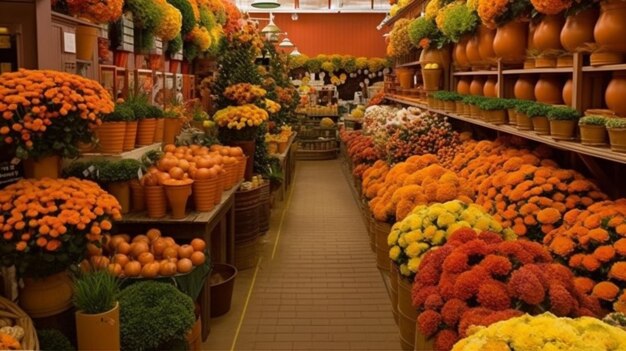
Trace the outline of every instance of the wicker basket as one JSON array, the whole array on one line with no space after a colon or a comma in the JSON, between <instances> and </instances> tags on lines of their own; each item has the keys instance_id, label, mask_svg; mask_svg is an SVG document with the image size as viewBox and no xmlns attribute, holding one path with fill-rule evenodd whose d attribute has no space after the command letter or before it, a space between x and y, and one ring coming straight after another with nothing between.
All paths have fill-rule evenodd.
<instances>
[{"instance_id":1,"label":"wicker basket","mask_svg":"<svg viewBox=\"0 0 626 351\"><path fill-rule=\"evenodd\" d=\"M21 343L22 348L25 350L39 350L39 343L35 329L31 319L25 312L14 303L0 295L0 317L7 317L13 319L17 325L23 328L25 333Z\"/></svg>"}]
</instances>

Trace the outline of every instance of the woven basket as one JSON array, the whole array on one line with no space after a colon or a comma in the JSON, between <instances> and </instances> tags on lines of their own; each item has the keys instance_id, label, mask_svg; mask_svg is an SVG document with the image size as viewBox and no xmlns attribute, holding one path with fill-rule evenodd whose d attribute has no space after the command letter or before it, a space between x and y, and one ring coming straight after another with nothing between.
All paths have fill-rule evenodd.
<instances>
[{"instance_id":1,"label":"woven basket","mask_svg":"<svg viewBox=\"0 0 626 351\"><path fill-rule=\"evenodd\" d=\"M21 342L22 349L27 350L39 350L39 343L35 329L31 319L24 311L11 301L1 296L0 297L0 317L7 317L12 319L15 321L15 325L21 326L24 330L25 334Z\"/></svg>"}]
</instances>

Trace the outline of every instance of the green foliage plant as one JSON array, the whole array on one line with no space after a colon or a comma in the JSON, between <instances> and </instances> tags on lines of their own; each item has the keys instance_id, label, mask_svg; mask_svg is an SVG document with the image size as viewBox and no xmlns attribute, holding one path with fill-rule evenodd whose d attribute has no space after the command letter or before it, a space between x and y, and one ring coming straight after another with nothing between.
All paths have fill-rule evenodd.
<instances>
[{"instance_id":1,"label":"green foliage plant","mask_svg":"<svg viewBox=\"0 0 626 351\"><path fill-rule=\"evenodd\" d=\"M181 35L184 37L193 29L196 24L196 22L192 6L189 0L167 0L168 3L175 7L181 12L182 16L182 20Z\"/></svg>"},{"instance_id":2,"label":"green foliage plant","mask_svg":"<svg viewBox=\"0 0 626 351\"><path fill-rule=\"evenodd\" d=\"M106 270L95 270L83 273L75 280L74 285L73 304L78 310L86 314L97 314L109 311L115 307L120 289L120 283L113 275Z\"/></svg>"},{"instance_id":3,"label":"green foliage plant","mask_svg":"<svg viewBox=\"0 0 626 351\"><path fill-rule=\"evenodd\" d=\"M479 19L477 13L466 5L465 2L456 2L445 7L442 11L444 11L443 15L445 19L441 28L442 33L453 42L458 42L463 35L473 33L479 24Z\"/></svg>"},{"instance_id":4,"label":"green foliage plant","mask_svg":"<svg viewBox=\"0 0 626 351\"><path fill-rule=\"evenodd\" d=\"M609 118L606 123L606 127L609 129L625 129L626 127L626 119L622 118Z\"/></svg>"},{"instance_id":5,"label":"green foliage plant","mask_svg":"<svg viewBox=\"0 0 626 351\"><path fill-rule=\"evenodd\" d=\"M547 116L549 120L577 120L580 118L580 114L577 110L567 107L551 107L548 112Z\"/></svg>"},{"instance_id":6,"label":"green foliage plant","mask_svg":"<svg viewBox=\"0 0 626 351\"><path fill-rule=\"evenodd\" d=\"M126 103L116 104L113 112L109 114L102 116L102 122L121 122L132 121L136 119L133 109Z\"/></svg>"},{"instance_id":7,"label":"green foliage plant","mask_svg":"<svg viewBox=\"0 0 626 351\"><path fill-rule=\"evenodd\" d=\"M443 101L458 101L463 99L463 97L459 94L455 92L449 91L438 91L432 94L432 96L436 99Z\"/></svg>"},{"instance_id":8,"label":"green foliage plant","mask_svg":"<svg viewBox=\"0 0 626 351\"><path fill-rule=\"evenodd\" d=\"M504 110L510 108L511 104L507 99L493 98L486 98L478 102L478 107L483 110L489 111Z\"/></svg>"},{"instance_id":9,"label":"green foliage plant","mask_svg":"<svg viewBox=\"0 0 626 351\"><path fill-rule=\"evenodd\" d=\"M585 116L580 119L579 120L578 124L580 125L595 126L606 126L607 120L607 118L600 116L591 115L589 116Z\"/></svg>"},{"instance_id":10,"label":"green foliage plant","mask_svg":"<svg viewBox=\"0 0 626 351\"><path fill-rule=\"evenodd\" d=\"M483 96L471 95L467 95L469 96L464 96L462 100L463 103L473 105L478 106L479 103L485 99L488 99Z\"/></svg>"},{"instance_id":11,"label":"green foliage plant","mask_svg":"<svg viewBox=\"0 0 626 351\"><path fill-rule=\"evenodd\" d=\"M40 350L69 351L74 351L76 350L67 337L57 329L42 329L37 331L37 335L39 342Z\"/></svg>"},{"instance_id":12,"label":"green foliage plant","mask_svg":"<svg viewBox=\"0 0 626 351\"><path fill-rule=\"evenodd\" d=\"M525 112L526 114L529 118L540 117L547 117L548 113L551 111L552 107L548 105L540 103L535 103L528 107Z\"/></svg>"}]
</instances>

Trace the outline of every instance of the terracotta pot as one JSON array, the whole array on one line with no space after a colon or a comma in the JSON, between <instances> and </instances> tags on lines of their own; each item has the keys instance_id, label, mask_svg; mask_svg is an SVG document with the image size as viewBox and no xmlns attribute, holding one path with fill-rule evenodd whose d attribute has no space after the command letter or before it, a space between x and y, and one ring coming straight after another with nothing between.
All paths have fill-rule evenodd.
<instances>
[{"instance_id":1,"label":"terracotta pot","mask_svg":"<svg viewBox=\"0 0 626 351\"><path fill-rule=\"evenodd\" d=\"M493 77L489 77L485 82L483 86L483 95L487 97L497 97L498 93L498 86L497 79Z\"/></svg>"},{"instance_id":2,"label":"terracotta pot","mask_svg":"<svg viewBox=\"0 0 626 351\"><path fill-rule=\"evenodd\" d=\"M79 142L77 145L78 151L79 149L80 154L85 154L94 152L96 148L96 145L92 143L85 143Z\"/></svg>"},{"instance_id":3,"label":"terracotta pot","mask_svg":"<svg viewBox=\"0 0 626 351\"><path fill-rule=\"evenodd\" d=\"M193 184L193 191L192 193L195 205L195 209L200 212L211 211L215 207L216 203L216 196L217 194L216 189L219 185L219 181L217 177L211 179L195 180Z\"/></svg>"},{"instance_id":4,"label":"terracotta pot","mask_svg":"<svg viewBox=\"0 0 626 351\"><path fill-rule=\"evenodd\" d=\"M609 136L611 148L611 150L617 152L626 153L626 129L608 129Z\"/></svg>"},{"instance_id":5,"label":"terracotta pot","mask_svg":"<svg viewBox=\"0 0 626 351\"><path fill-rule=\"evenodd\" d=\"M478 38L478 49L480 57L482 61L488 64L496 64L496 55L493 46L494 39L496 34L496 30L490 29L486 26L481 24L478 28L477 34Z\"/></svg>"},{"instance_id":6,"label":"terracotta pot","mask_svg":"<svg viewBox=\"0 0 626 351\"><path fill-rule=\"evenodd\" d=\"M460 79L459 80L457 84L457 93L461 94L462 95L466 95L470 94L470 84L471 82L469 78L465 77L464 77Z\"/></svg>"},{"instance_id":7,"label":"terracotta pot","mask_svg":"<svg viewBox=\"0 0 626 351\"><path fill-rule=\"evenodd\" d=\"M483 115L487 116L486 117L486 122L488 122L497 125L505 124L507 121L507 111L505 110L494 110L490 111L483 111Z\"/></svg>"},{"instance_id":8,"label":"terracotta pot","mask_svg":"<svg viewBox=\"0 0 626 351\"><path fill-rule=\"evenodd\" d=\"M482 59L480 55L479 46L479 39L477 35L473 35L475 36L470 37L466 46L466 56L468 60L471 67L475 68L479 67L482 63Z\"/></svg>"},{"instance_id":9,"label":"terracotta pot","mask_svg":"<svg viewBox=\"0 0 626 351\"><path fill-rule=\"evenodd\" d=\"M124 143L126 135L126 128L127 122L121 121L119 122L103 122L95 131L96 135L99 141L98 149L101 153L114 154L118 154L122 152L124 148Z\"/></svg>"},{"instance_id":10,"label":"terracotta pot","mask_svg":"<svg viewBox=\"0 0 626 351\"><path fill-rule=\"evenodd\" d=\"M187 61L182 61L181 64L181 73L184 74L189 74L190 70L190 63Z\"/></svg>"},{"instance_id":11,"label":"terracotta pot","mask_svg":"<svg viewBox=\"0 0 626 351\"><path fill-rule=\"evenodd\" d=\"M466 54L466 47L469 40L469 37L464 37L455 45L454 50L454 57L457 68L462 69L469 68L470 64Z\"/></svg>"},{"instance_id":12,"label":"terracotta pot","mask_svg":"<svg viewBox=\"0 0 626 351\"><path fill-rule=\"evenodd\" d=\"M599 14L598 8L594 6L571 16L568 16L562 29L560 35L561 44L564 49L572 53L576 53L577 49L583 47L585 44L594 42L594 27L598 18Z\"/></svg>"},{"instance_id":13,"label":"terracotta pot","mask_svg":"<svg viewBox=\"0 0 626 351\"><path fill-rule=\"evenodd\" d=\"M519 43L526 43L528 39L528 23L516 20L514 20L498 28L494 39L493 46L496 57L501 58L503 63L512 64L523 64L526 53L526 46Z\"/></svg>"},{"instance_id":14,"label":"terracotta pot","mask_svg":"<svg viewBox=\"0 0 626 351\"><path fill-rule=\"evenodd\" d=\"M565 23L565 19L563 15L559 14L560 15L545 15L538 24L533 36L533 41L535 48L540 51L555 50L560 50L562 49L560 37L562 29Z\"/></svg>"},{"instance_id":15,"label":"terracotta pot","mask_svg":"<svg viewBox=\"0 0 626 351\"><path fill-rule=\"evenodd\" d=\"M535 68L553 68L557 66L557 58L552 56L540 56L536 58L535 59Z\"/></svg>"},{"instance_id":16,"label":"terracotta pot","mask_svg":"<svg viewBox=\"0 0 626 351\"><path fill-rule=\"evenodd\" d=\"M156 124L154 134L154 142L157 143L163 142L164 134L164 129L165 119L163 118L157 118L156 120Z\"/></svg>"},{"instance_id":17,"label":"terracotta pot","mask_svg":"<svg viewBox=\"0 0 626 351\"><path fill-rule=\"evenodd\" d=\"M243 150L245 156L247 155L245 172L244 176L246 180L251 180L253 171L254 163L254 158L256 147L255 139L248 141L234 141L230 143L229 142L230 146L234 146L239 147ZM280 152L280 146L278 151Z\"/></svg>"},{"instance_id":18,"label":"terracotta pot","mask_svg":"<svg viewBox=\"0 0 626 351\"><path fill-rule=\"evenodd\" d=\"M167 201L165 193L163 186L158 185L156 186L144 186L144 193L146 202L147 214L149 218L161 218L165 216L167 212Z\"/></svg>"},{"instance_id":19,"label":"terracotta pot","mask_svg":"<svg viewBox=\"0 0 626 351\"><path fill-rule=\"evenodd\" d=\"M174 118L165 118L164 123L164 132L163 143L167 145L168 144L174 144L176 136L179 134L182 126L182 120L178 118L172 119Z\"/></svg>"},{"instance_id":20,"label":"terracotta pot","mask_svg":"<svg viewBox=\"0 0 626 351\"><path fill-rule=\"evenodd\" d=\"M534 44L534 34L537 28L538 24L532 21L531 20L528 24L527 46L527 51L533 50L533 52L536 48Z\"/></svg>"},{"instance_id":21,"label":"terracotta pot","mask_svg":"<svg viewBox=\"0 0 626 351\"><path fill-rule=\"evenodd\" d=\"M562 98L563 86L561 81L559 77L552 75L541 75L540 78L535 85L534 93L536 98L538 102L549 104L562 104L563 102Z\"/></svg>"},{"instance_id":22,"label":"terracotta pot","mask_svg":"<svg viewBox=\"0 0 626 351\"><path fill-rule=\"evenodd\" d=\"M530 76L526 75L521 75L517 80L514 86L514 96L516 99L529 100L535 101L535 95L534 91L535 87L535 83L534 79Z\"/></svg>"},{"instance_id":23,"label":"terracotta pot","mask_svg":"<svg viewBox=\"0 0 626 351\"><path fill-rule=\"evenodd\" d=\"M442 74L442 69L422 69L421 71L423 79L424 87L425 91L436 91L440 90L440 82Z\"/></svg>"},{"instance_id":24,"label":"terracotta pot","mask_svg":"<svg viewBox=\"0 0 626 351\"><path fill-rule=\"evenodd\" d=\"M128 62L129 52L116 50L114 52L114 62L115 66L122 68L126 68Z\"/></svg>"},{"instance_id":25,"label":"terracotta pot","mask_svg":"<svg viewBox=\"0 0 626 351\"><path fill-rule=\"evenodd\" d=\"M237 176L238 180L245 180L246 178L246 174L248 161L249 157L245 156L243 157L237 157L238 164L238 175ZM284 144L285 146L282 146L283 152L286 150L286 146L287 142L283 142L279 143L279 151L281 147L280 144ZM251 173L250 176L250 180L252 176L252 174Z\"/></svg>"},{"instance_id":26,"label":"terracotta pot","mask_svg":"<svg viewBox=\"0 0 626 351\"><path fill-rule=\"evenodd\" d=\"M517 112L516 115L516 125L517 129L522 130L533 130L533 125L531 119L527 115L523 113Z\"/></svg>"},{"instance_id":27,"label":"terracotta pot","mask_svg":"<svg viewBox=\"0 0 626 351\"><path fill-rule=\"evenodd\" d=\"M127 180L126 182L118 182L112 183L107 185L107 191L118 200L122 208L121 211L122 215L130 212L130 184Z\"/></svg>"},{"instance_id":28,"label":"terracotta pot","mask_svg":"<svg viewBox=\"0 0 626 351\"><path fill-rule=\"evenodd\" d=\"M178 60L173 60L173 59L169 61L169 72L172 73L178 73L178 70L180 66L180 61Z\"/></svg>"},{"instance_id":29,"label":"terracotta pot","mask_svg":"<svg viewBox=\"0 0 626 351\"><path fill-rule=\"evenodd\" d=\"M120 326L119 303L116 303L114 308L106 312L95 314L89 314L79 311L75 312L78 349L83 350L120 350Z\"/></svg>"},{"instance_id":30,"label":"terracotta pot","mask_svg":"<svg viewBox=\"0 0 626 351\"><path fill-rule=\"evenodd\" d=\"M531 118L533 126L533 130L537 133L535 134L544 135L549 135L550 133L550 124L548 119L544 116L539 116Z\"/></svg>"},{"instance_id":31,"label":"terracotta pot","mask_svg":"<svg viewBox=\"0 0 626 351\"><path fill-rule=\"evenodd\" d=\"M573 56L571 55L562 55L561 57L560 55L557 59L556 67L562 68L563 67L572 67L573 65Z\"/></svg>"},{"instance_id":32,"label":"terracotta pot","mask_svg":"<svg viewBox=\"0 0 626 351\"><path fill-rule=\"evenodd\" d=\"M65 311L72 307L73 284L67 272L61 272L42 278L24 278L24 286L19 291L19 306L32 318L39 318L53 316Z\"/></svg>"},{"instance_id":33,"label":"terracotta pot","mask_svg":"<svg viewBox=\"0 0 626 351\"><path fill-rule=\"evenodd\" d=\"M550 120L550 134L553 139L560 140L570 140L574 139L577 122L576 120Z\"/></svg>"},{"instance_id":34,"label":"terracotta pot","mask_svg":"<svg viewBox=\"0 0 626 351\"><path fill-rule=\"evenodd\" d=\"M167 199L170 207L172 211L171 218L174 219L181 219L186 217L186 207L188 199L192 192L192 184L187 184L183 185L166 185L164 186Z\"/></svg>"},{"instance_id":35,"label":"terracotta pot","mask_svg":"<svg viewBox=\"0 0 626 351\"><path fill-rule=\"evenodd\" d=\"M626 117L626 72L620 71L614 72L611 80L605 91L605 100L607 107L611 110L618 116L622 117Z\"/></svg>"},{"instance_id":36,"label":"terracotta pot","mask_svg":"<svg viewBox=\"0 0 626 351\"><path fill-rule=\"evenodd\" d=\"M131 205L132 211L139 212L145 210L145 204L146 202L145 197L144 188L139 181L136 179L130 182L131 198Z\"/></svg>"},{"instance_id":37,"label":"terracotta pot","mask_svg":"<svg viewBox=\"0 0 626 351\"><path fill-rule=\"evenodd\" d=\"M446 46L440 49L429 48L422 50L421 54L419 59L423 66L426 63L435 63L439 64L440 68L444 69L450 66L451 57L450 56L450 48Z\"/></svg>"},{"instance_id":38,"label":"terracotta pot","mask_svg":"<svg viewBox=\"0 0 626 351\"><path fill-rule=\"evenodd\" d=\"M123 147L123 151L129 151L134 149L135 147L137 135L138 121L134 120L136 121L130 121L126 122L126 127L124 140Z\"/></svg>"},{"instance_id":39,"label":"terracotta pot","mask_svg":"<svg viewBox=\"0 0 626 351\"><path fill-rule=\"evenodd\" d=\"M581 140L581 144L591 146L605 146L607 143L607 130L604 126L590 125L579 125L580 134Z\"/></svg>"},{"instance_id":40,"label":"terracotta pot","mask_svg":"<svg viewBox=\"0 0 626 351\"><path fill-rule=\"evenodd\" d=\"M413 88L414 84L414 82L415 70L411 68L402 67L397 69L396 70L396 74L398 78L399 82L401 88L405 89L409 89Z\"/></svg>"},{"instance_id":41,"label":"terracotta pot","mask_svg":"<svg viewBox=\"0 0 626 351\"><path fill-rule=\"evenodd\" d=\"M626 2L619 0L606 0L600 2L601 9L599 17L594 28L594 38L596 43L602 51L622 53L626 53L626 40L623 39L626 32Z\"/></svg>"},{"instance_id":42,"label":"terracotta pot","mask_svg":"<svg viewBox=\"0 0 626 351\"><path fill-rule=\"evenodd\" d=\"M471 82L470 87L470 94L473 95L482 96L483 94L483 88L484 82L485 82L483 77L475 76Z\"/></svg>"},{"instance_id":43,"label":"terracotta pot","mask_svg":"<svg viewBox=\"0 0 626 351\"><path fill-rule=\"evenodd\" d=\"M562 96L563 100L566 105L571 107L572 105L572 95L573 81L572 79L568 79L563 87Z\"/></svg>"},{"instance_id":44,"label":"terracotta pot","mask_svg":"<svg viewBox=\"0 0 626 351\"><path fill-rule=\"evenodd\" d=\"M513 108L507 110L507 116L508 124L514 126L518 125L517 124L517 113L515 109Z\"/></svg>"},{"instance_id":45,"label":"terracotta pot","mask_svg":"<svg viewBox=\"0 0 626 351\"><path fill-rule=\"evenodd\" d=\"M136 142L137 146L145 146L150 145L154 143L155 129L156 129L157 119L153 118L146 118L139 121L138 125L137 136L137 140Z\"/></svg>"},{"instance_id":46,"label":"terracotta pot","mask_svg":"<svg viewBox=\"0 0 626 351\"><path fill-rule=\"evenodd\" d=\"M91 61L93 56L94 50L97 43L98 38L99 28L94 26L82 26L80 25L76 27L75 35L76 55L76 59L81 60L87 61Z\"/></svg>"},{"instance_id":47,"label":"terracotta pot","mask_svg":"<svg viewBox=\"0 0 626 351\"><path fill-rule=\"evenodd\" d=\"M198 317L195 322L191 329L187 334L186 337L188 348L188 350L193 351L198 351L202 350L202 326L201 319L202 318Z\"/></svg>"},{"instance_id":48,"label":"terracotta pot","mask_svg":"<svg viewBox=\"0 0 626 351\"><path fill-rule=\"evenodd\" d=\"M268 143L267 144L267 150L270 155L275 154L277 153L278 149L278 143L276 142L270 142Z\"/></svg>"},{"instance_id":49,"label":"terracotta pot","mask_svg":"<svg viewBox=\"0 0 626 351\"><path fill-rule=\"evenodd\" d=\"M224 174L218 176L218 183L217 183L215 191L216 191L214 199L215 199L215 203L216 205L220 203L222 199L223 193L224 192L227 178Z\"/></svg>"},{"instance_id":50,"label":"terracotta pot","mask_svg":"<svg viewBox=\"0 0 626 351\"><path fill-rule=\"evenodd\" d=\"M24 172L25 178L31 179L35 179L50 178L55 179L59 178L61 171L61 157L54 155L56 156L50 156L44 157L37 159L26 159L24 162Z\"/></svg>"}]
</instances>

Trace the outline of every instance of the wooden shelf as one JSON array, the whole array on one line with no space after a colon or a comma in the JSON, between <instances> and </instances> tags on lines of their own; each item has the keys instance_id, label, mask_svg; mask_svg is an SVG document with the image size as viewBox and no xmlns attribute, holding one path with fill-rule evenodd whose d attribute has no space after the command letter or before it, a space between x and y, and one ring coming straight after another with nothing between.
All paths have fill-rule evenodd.
<instances>
[{"instance_id":1,"label":"wooden shelf","mask_svg":"<svg viewBox=\"0 0 626 351\"><path fill-rule=\"evenodd\" d=\"M418 107L432 112L491 129L496 131L518 136L545 144L563 150L576 152L581 154L603 159L619 163L626 164L626 154L614 152L607 147L600 147L586 146L573 141L558 141L553 139L549 136L538 135L531 131L523 131L508 125L496 125L483 121L454 114L439 110L433 109L423 104L417 103L401 96L393 95L386 95L386 99L407 105Z\"/></svg>"},{"instance_id":2,"label":"wooden shelf","mask_svg":"<svg viewBox=\"0 0 626 351\"><path fill-rule=\"evenodd\" d=\"M78 18L63 14L58 12L52 11L52 17L57 19L76 24L76 25L94 27L99 28L101 27L95 24Z\"/></svg>"},{"instance_id":3,"label":"wooden shelf","mask_svg":"<svg viewBox=\"0 0 626 351\"><path fill-rule=\"evenodd\" d=\"M520 74L530 74L553 73L573 73L573 67L562 67L560 68L543 68L523 69L519 69L503 70L503 75Z\"/></svg>"},{"instance_id":4,"label":"wooden shelf","mask_svg":"<svg viewBox=\"0 0 626 351\"><path fill-rule=\"evenodd\" d=\"M161 147L162 143L156 143L146 146L139 147L130 151L119 153L121 154L114 154L92 153L87 153L79 155L79 160L94 159L98 158L103 159L130 159L141 160L141 158L146 152L150 151L155 150Z\"/></svg>"},{"instance_id":5,"label":"wooden shelf","mask_svg":"<svg viewBox=\"0 0 626 351\"><path fill-rule=\"evenodd\" d=\"M582 68L583 72L598 72L615 71L626 70L626 64L617 64L615 65L595 66L586 66Z\"/></svg>"},{"instance_id":6,"label":"wooden shelf","mask_svg":"<svg viewBox=\"0 0 626 351\"><path fill-rule=\"evenodd\" d=\"M403 63L405 64L396 65L396 68L409 67L417 66L421 64L420 61L412 61L414 62Z\"/></svg>"},{"instance_id":7,"label":"wooden shelf","mask_svg":"<svg viewBox=\"0 0 626 351\"><path fill-rule=\"evenodd\" d=\"M414 0L408 4L404 7L399 10L395 15L396 16L385 18L380 25L389 27L393 26L394 23L400 19L405 18L410 13L418 8L425 3L425 0Z\"/></svg>"},{"instance_id":8,"label":"wooden shelf","mask_svg":"<svg viewBox=\"0 0 626 351\"><path fill-rule=\"evenodd\" d=\"M491 71L483 70L481 71L467 71L457 72L453 72L453 76L467 76L486 75L498 75L498 72L496 71Z\"/></svg>"}]
</instances>

